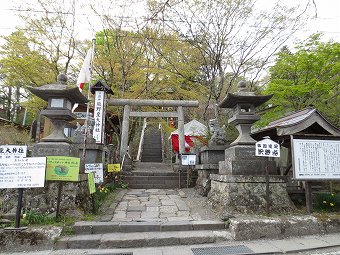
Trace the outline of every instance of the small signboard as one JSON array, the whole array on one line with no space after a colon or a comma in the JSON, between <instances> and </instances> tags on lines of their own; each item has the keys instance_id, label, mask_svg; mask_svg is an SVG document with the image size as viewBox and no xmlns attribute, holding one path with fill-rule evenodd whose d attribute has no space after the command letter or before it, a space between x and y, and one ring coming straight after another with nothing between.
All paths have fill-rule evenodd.
<instances>
[{"instance_id":1,"label":"small signboard","mask_svg":"<svg viewBox=\"0 0 340 255\"><path fill-rule=\"evenodd\" d=\"M196 165L196 154L181 154L181 164L184 165Z\"/></svg>"},{"instance_id":2,"label":"small signboard","mask_svg":"<svg viewBox=\"0 0 340 255\"><path fill-rule=\"evenodd\" d=\"M103 164L101 163L96 163L92 164L85 164L85 173L95 172L94 173L95 184L96 183L102 183L104 181L103 174Z\"/></svg>"},{"instance_id":3,"label":"small signboard","mask_svg":"<svg viewBox=\"0 0 340 255\"><path fill-rule=\"evenodd\" d=\"M121 168L120 164L108 164L108 172L120 172L120 166Z\"/></svg>"},{"instance_id":4,"label":"small signboard","mask_svg":"<svg viewBox=\"0 0 340 255\"><path fill-rule=\"evenodd\" d=\"M0 189L7 188L33 188L44 187L45 175L46 161L46 157L32 157L28 158L22 158L6 159L2 159L0 163Z\"/></svg>"},{"instance_id":5,"label":"small signboard","mask_svg":"<svg viewBox=\"0 0 340 255\"><path fill-rule=\"evenodd\" d=\"M0 148L0 159L18 158L21 158L26 157L27 153L27 146L25 145L1 145Z\"/></svg>"},{"instance_id":6,"label":"small signboard","mask_svg":"<svg viewBox=\"0 0 340 255\"><path fill-rule=\"evenodd\" d=\"M76 115L77 119L87 119L87 112L72 112Z\"/></svg>"},{"instance_id":7,"label":"small signboard","mask_svg":"<svg viewBox=\"0 0 340 255\"><path fill-rule=\"evenodd\" d=\"M332 140L310 139L298 139L292 138L292 154L294 174L295 179L300 180L340 180L340 140Z\"/></svg>"},{"instance_id":8,"label":"small signboard","mask_svg":"<svg viewBox=\"0 0 340 255\"><path fill-rule=\"evenodd\" d=\"M92 172L88 173L88 177L89 193L92 194L96 192L96 190L94 176L94 174L95 173Z\"/></svg>"},{"instance_id":9,"label":"small signboard","mask_svg":"<svg viewBox=\"0 0 340 255\"><path fill-rule=\"evenodd\" d=\"M279 144L271 140L271 139L266 138L260 141L255 144L255 156L270 157L280 157L280 148Z\"/></svg>"},{"instance_id":10,"label":"small signboard","mask_svg":"<svg viewBox=\"0 0 340 255\"><path fill-rule=\"evenodd\" d=\"M47 156L46 176L46 180L53 181L78 181L79 179L80 158L63 156Z\"/></svg>"}]
</instances>

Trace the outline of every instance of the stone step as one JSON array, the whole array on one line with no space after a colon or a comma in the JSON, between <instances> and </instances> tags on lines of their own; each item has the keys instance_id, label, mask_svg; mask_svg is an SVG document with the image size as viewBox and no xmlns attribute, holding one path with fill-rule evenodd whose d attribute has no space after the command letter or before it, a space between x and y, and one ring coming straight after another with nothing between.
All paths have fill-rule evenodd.
<instances>
[{"instance_id":1,"label":"stone step","mask_svg":"<svg viewBox=\"0 0 340 255\"><path fill-rule=\"evenodd\" d=\"M147 149L143 149L142 156L145 155L143 156L148 155L162 155L162 153L161 148L160 148L155 151L154 148L145 148Z\"/></svg>"},{"instance_id":2,"label":"stone step","mask_svg":"<svg viewBox=\"0 0 340 255\"><path fill-rule=\"evenodd\" d=\"M140 161L145 162L162 162L162 159L148 158L142 158L142 160Z\"/></svg>"},{"instance_id":3,"label":"stone step","mask_svg":"<svg viewBox=\"0 0 340 255\"><path fill-rule=\"evenodd\" d=\"M144 137L143 144L150 143L160 143L161 145L161 138L160 136L158 137Z\"/></svg>"},{"instance_id":4,"label":"stone step","mask_svg":"<svg viewBox=\"0 0 340 255\"><path fill-rule=\"evenodd\" d=\"M129 184L129 187L132 188L131 185L144 185L161 186L174 186L175 188L179 188L176 186L178 186L179 180L171 180L165 181L167 180L150 181L144 182L146 181L132 180L124 180L123 179L124 183ZM181 184L187 183L186 179L181 179Z\"/></svg>"},{"instance_id":5,"label":"stone step","mask_svg":"<svg viewBox=\"0 0 340 255\"><path fill-rule=\"evenodd\" d=\"M166 179L160 180L149 180L131 179L122 179L124 183L131 185L138 184L142 185L145 184L162 185L170 185L170 186L175 184L175 186L177 186L179 181L179 178L175 179L168 180ZM186 183L187 181L187 179L186 178L182 178L180 179L181 183ZM194 181L197 179L193 178L192 177L192 181Z\"/></svg>"},{"instance_id":6,"label":"stone step","mask_svg":"<svg viewBox=\"0 0 340 255\"><path fill-rule=\"evenodd\" d=\"M203 230L199 231L179 231L157 232L110 233L104 234L99 234L79 235L68 237L64 237L58 240L55 244L55 249L101 249L122 248L145 247L170 246L173 245L188 245L210 243L214 243L222 241L232 240L230 232L226 230L213 231L211 230Z\"/></svg>"},{"instance_id":7,"label":"stone step","mask_svg":"<svg viewBox=\"0 0 340 255\"><path fill-rule=\"evenodd\" d=\"M142 158L144 157L148 157L153 158L153 157L158 158L162 158L162 156L161 152L153 152L155 153L151 152L147 152L143 154L142 152L142 156L141 154Z\"/></svg>"},{"instance_id":8,"label":"stone step","mask_svg":"<svg viewBox=\"0 0 340 255\"><path fill-rule=\"evenodd\" d=\"M216 230L222 230L226 229L226 224L222 221L202 220L197 221L170 221L166 222L160 221L154 221L132 222L113 222L115 221L107 222L85 221L80 221L75 223L73 227L74 233L78 235L89 234L99 234L114 233L118 232L122 233L141 232L156 232L179 231Z\"/></svg>"},{"instance_id":9,"label":"stone step","mask_svg":"<svg viewBox=\"0 0 340 255\"><path fill-rule=\"evenodd\" d=\"M131 183L127 183L129 188L134 189L170 189L185 188L187 187L186 182L181 182L181 187L179 187L179 183L177 182L173 182L175 183L157 184L149 183L137 184Z\"/></svg>"},{"instance_id":10,"label":"stone step","mask_svg":"<svg viewBox=\"0 0 340 255\"><path fill-rule=\"evenodd\" d=\"M158 159L162 160L162 156L160 152L159 154L154 153L156 154L150 153L145 153L147 154L142 154L141 159L143 162L143 159L149 158L152 159Z\"/></svg>"},{"instance_id":11,"label":"stone step","mask_svg":"<svg viewBox=\"0 0 340 255\"><path fill-rule=\"evenodd\" d=\"M178 180L179 178L179 176L177 175L175 176L124 176L123 179L129 181L152 181L156 181L173 180ZM181 175L180 179L186 179L187 177L183 175Z\"/></svg>"},{"instance_id":12,"label":"stone step","mask_svg":"<svg viewBox=\"0 0 340 255\"><path fill-rule=\"evenodd\" d=\"M178 173L172 172L174 171L170 172L164 171L165 172L159 171L160 172L137 171L133 170L135 171L123 172L122 171L122 176L164 176L178 176ZM181 175L183 175L182 173Z\"/></svg>"},{"instance_id":13,"label":"stone step","mask_svg":"<svg viewBox=\"0 0 340 255\"><path fill-rule=\"evenodd\" d=\"M161 163L157 162L151 163L153 162L148 163L138 162L134 162L133 165L135 169L148 169L146 170L153 169L161 169L163 171L169 169L173 170L172 169L172 164L166 163Z\"/></svg>"}]
</instances>

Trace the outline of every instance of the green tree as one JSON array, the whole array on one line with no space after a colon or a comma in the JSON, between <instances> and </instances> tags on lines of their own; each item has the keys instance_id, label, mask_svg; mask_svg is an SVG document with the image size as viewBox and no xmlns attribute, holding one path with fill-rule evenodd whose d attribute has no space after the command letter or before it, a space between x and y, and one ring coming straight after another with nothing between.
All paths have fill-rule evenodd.
<instances>
[{"instance_id":1,"label":"green tree","mask_svg":"<svg viewBox=\"0 0 340 255\"><path fill-rule=\"evenodd\" d=\"M270 69L270 80L264 91L267 95L273 92L274 96L270 102L276 107L263 116L262 126L274 118L277 118L290 111L296 111L311 106L316 108L334 124L340 127L340 118L339 114L340 110L340 95L339 91L340 75L340 43L336 42L322 42L319 34L310 37L305 41L295 47L295 51L291 51L285 46L277 55L276 63Z\"/></svg>"},{"instance_id":2,"label":"green tree","mask_svg":"<svg viewBox=\"0 0 340 255\"><path fill-rule=\"evenodd\" d=\"M30 40L26 37L22 31L17 31L3 38L5 42L0 51L1 56L0 63L1 68L0 73L2 80L3 99L5 103L5 107L7 111L6 118L13 121L19 122L18 115L19 106L21 102L27 99L28 95L26 90L27 86L39 86L52 81L54 77L53 67L46 57L30 47ZM36 108L31 110L36 112Z\"/></svg>"},{"instance_id":3,"label":"green tree","mask_svg":"<svg viewBox=\"0 0 340 255\"><path fill-rule=\"evenodd\" d=\"M201 83L209 90L206 111L211 104L214 109L214 114L217 118L219 114L218 104L226 92L230 92L235 82L242 76L247 77L252 85L256 84L262 72L275 52L283 45L305 18L305 13L309 6L305 8L289 8L280 2L276 2L271 9L264 11L258 8L256 1L250 0L218 0L214 1L198 0L185 0L181 1L173 0L153 0L148 2L151 20L160 26L179 34L199 52L201 63Z\"/></svg>"}]
</instances>

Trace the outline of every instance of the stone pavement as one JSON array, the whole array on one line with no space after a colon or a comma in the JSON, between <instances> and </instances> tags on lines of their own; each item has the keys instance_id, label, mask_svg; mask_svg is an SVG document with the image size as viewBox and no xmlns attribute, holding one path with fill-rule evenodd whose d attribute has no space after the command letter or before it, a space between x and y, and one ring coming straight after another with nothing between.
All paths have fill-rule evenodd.
<instances>
[{"instance_id":1,"label":"stone pavement","mask_svg":"<svg viewBox=\"0 0 340 255\"><path fill-rule=\"evenodd\" d=\"M128 190L121 190L117 195L115 200L104 212L101 221L126 222L139 222L143 221L152 222L188 221L211 220L219 220L218 217L210 207L205 197L198 196L194 197L196 193L191 189L184 189L180 190L170 189L130 189ZM198 205L205 205L200 207L199 211L197 208Z\"/></svg>"},{"instance_id":2,"label":"stone pavement","mask_svg":"<svg viewBox=\"0 0 340 255\"><path fill-rule=\"evenodd\" d=\"M292 216L284 221L264 218L258 218L254 215L247 218L231 218L229 229L224 229L224 223L212 209L206 197L199 196L193 189L132 189L119 191L114 201L110 202L105 208L104 215L96 222L77 222L74 227L76 235L63 237L57 240L56 250L42 248L46 250L29 252L39 247L30 246L25 254L68 255L88 254L97 255L101 254L112 255L196 255L237 254L327 254L331 255L340 254L340 234L317 234L335 230L336 226L340 225L338 221L320 222L314 217L310 216L298 217ZM315 249L326 249L330 249L336 253L313 253ZM232 249L234 253L218 253L217 249ZM282 232L292 235L309 235L301 237L286 237ZM242 241L243 239L257 239L257 240ZM277 231L282 235L274 235ZM194 251L201 251L201 253L194 253ZM244 238L239 240L239 235Z\"/></svg>"},{"instance_id":3,"label":"stone pavement","mask_svg":"<svg viewBox=\"0 0 340 255\"><path fill-rule=\"evenodd\" d=\"M290 238L286 239L278 240L265 239L261 240L243 241L231 241L214 244L188 245L176 246L170 246L142 248L109 249L93 249L71 250L50 250L26 252L23 252L28 255L81 255L79 254L96 255L104 254L107 255L153 255L194 255L193 249L220 248L244 248L248 250L248 252L220 253L197 253L204 255L229 254L285 254L287 253L292 254L321 255L319 254L330 255L336 255L340 254L340 234L330 234L326 235L316 235ZM15 255L24 254L22 253L9 253ZM9 254L8 252L4 254Z\"/></svg>"}]
</instances>

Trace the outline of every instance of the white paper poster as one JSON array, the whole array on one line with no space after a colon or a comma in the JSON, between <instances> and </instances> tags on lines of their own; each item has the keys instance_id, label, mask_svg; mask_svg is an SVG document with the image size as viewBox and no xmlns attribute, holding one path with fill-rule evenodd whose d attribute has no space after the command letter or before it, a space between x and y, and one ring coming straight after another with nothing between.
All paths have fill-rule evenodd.
<instances>
[{"instance_id":1,"label":"white paper poster","mask_svg":"<svg viewBox=\"0 0 340 255\"><path fill-rule=\"evenodd\" d=\"M181 161L182 165L195 165L196 163L196 155L194 154L182 154L181 157Z\"/></svg>"},{"instance_id":2,"label":"white paper poster","mask_svg":"<svg viewBox=\"0 0 340 255\"><path fill-rule=\"evenodd\" d=\"M92 172L96 175L94 177L95 179L95 183L102 183L104 181L103 174L103 164L101 163L96 163L92 164L85 164L85 173L89 173Z\"/></svg>"},{"instance_id":3,"label":"white paper poster","mask_svg":"<svg viewBox=\"0 0 340 255\"><path fill-rule=\"evenodd\" d=\"M46 157L29 157L31 158L26 158L2 159L0 162L0 189L5 188L33 188L44 187L45 177L46 161Z\"/></svg>"}]
</instances>

